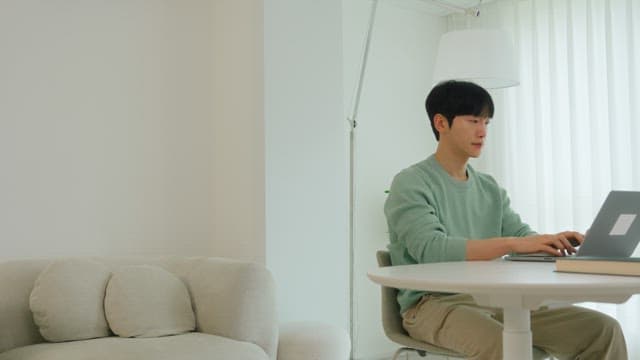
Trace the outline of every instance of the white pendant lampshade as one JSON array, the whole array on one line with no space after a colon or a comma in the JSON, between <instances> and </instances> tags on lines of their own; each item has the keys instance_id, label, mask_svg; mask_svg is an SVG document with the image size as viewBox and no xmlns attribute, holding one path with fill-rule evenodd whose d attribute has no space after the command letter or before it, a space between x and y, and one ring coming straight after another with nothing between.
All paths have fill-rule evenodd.
<instances>
[{"instance_id":1,"label":"white pendant lampshade","mask_svg":"<svg viewBox=\"0 0 640 360\"><path fill-rule=\"evenodd\" d=\"M470 81L488 89L494 89L519 85L518 67L516 63L514 47L511 37L505 31L490 29L471 29L448 32L441 37L435 66L434 77L435 83L450 79Z\"/></svg>"}]
</instances>

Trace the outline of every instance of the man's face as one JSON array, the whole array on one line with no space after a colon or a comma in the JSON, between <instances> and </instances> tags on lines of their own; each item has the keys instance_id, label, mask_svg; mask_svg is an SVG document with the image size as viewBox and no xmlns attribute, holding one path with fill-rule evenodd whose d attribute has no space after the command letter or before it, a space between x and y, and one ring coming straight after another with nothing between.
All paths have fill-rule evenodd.
<instances>
[{"instance_id":1,"label":"man's face","mask_svg":"<svg viewBox=\"0 0 640 360\"><path fill-rule=\"evenodd\" d=\"M444 129L440 132L441 140L445 140L452 150L463 156L477 158L481 153L487 133L487 127L490 121L488 117L484 116L464 115L460 115L455 117L451 126L449 127L447 122Z\"/></svg>"}]
</instances>

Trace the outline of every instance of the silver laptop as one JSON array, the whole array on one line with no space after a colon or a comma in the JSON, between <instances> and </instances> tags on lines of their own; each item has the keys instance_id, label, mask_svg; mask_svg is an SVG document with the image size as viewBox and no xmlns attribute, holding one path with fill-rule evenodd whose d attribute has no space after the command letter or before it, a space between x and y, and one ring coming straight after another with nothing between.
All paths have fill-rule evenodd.
<instances>
[{"instance_id":1,"label":"silver laptop","mask_svg":"<svg viewBox=\"0 0 640 360\"><path fill-rule=\"evenodd\" d=\"M583 244L579 247L575 256L623 257L631 256L640 240L640 191L610 191L586 235ZM554 261L558 257L543 253L535 253L531 254L514 254L503 257L507 260L518 261Z\"/></svg>"}]
</instances>

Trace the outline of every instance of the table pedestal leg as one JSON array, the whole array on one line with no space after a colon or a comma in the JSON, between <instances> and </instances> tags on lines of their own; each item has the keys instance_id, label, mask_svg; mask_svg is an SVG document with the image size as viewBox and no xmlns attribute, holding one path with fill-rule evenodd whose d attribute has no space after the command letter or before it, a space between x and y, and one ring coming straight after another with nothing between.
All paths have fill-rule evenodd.
<instances>
[{"instance_id":1,"label":"table pedestal leg","mask_svg":"<svg viewBox=\"0 0 640 360\"><path fill-rule=\"evenodd\" d=\"M503 341L503 360L532 360L532 335L530 327L530 310L521 308L504 308Z\"/></svg>"}]
</instances>

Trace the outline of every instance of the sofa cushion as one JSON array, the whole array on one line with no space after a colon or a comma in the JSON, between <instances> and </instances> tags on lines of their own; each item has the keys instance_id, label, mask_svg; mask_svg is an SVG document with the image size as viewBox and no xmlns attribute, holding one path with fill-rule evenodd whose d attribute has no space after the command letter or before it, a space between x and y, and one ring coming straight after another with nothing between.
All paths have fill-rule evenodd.
<instances>
[{"instance_id":1,"label":"sofa cushion","mask_svg":"<svg viewBox=\"0 0 640 360\"><path fill-rule=\"evenodd\" d=\"M181 335L153 338L126 338L112 337L62 343L44 343L17 348L0 354L0 360L99 360L178 360L229 359L256 360L270 360L265 352L258 346L252 343L239 341L218 336L201 333L190 333Z\"/></svg>"},{"instance_id":2,"label":"sofa cushion","mask_svg":"<svg viewBox=\"0 0 640 360\"><path fill-rule=\"evenodd\" d=\"M107 286L104 305L106 317L111 330L116 334L122 337L149 337L173 335L195 330L195 317L192 307L189 293L184 283L176 276L158 266L146 265L123 266L114 272Z\"/></svg>"},{"instance_id":3,"label":"sofa cushion","mask_svg":"<svg viewBox=\"0 0 640 360\"><path fill-rule=\"evenodd\" d=\"M105 291L110 275L109 269L105 265L89 260L69 259L54 262L45 268L36 279L29 301L34 320L42 336L47 340L53 342L88 339L109 336L109 330L105 317L103 304Z\"/></svg>"}]
</instances>

